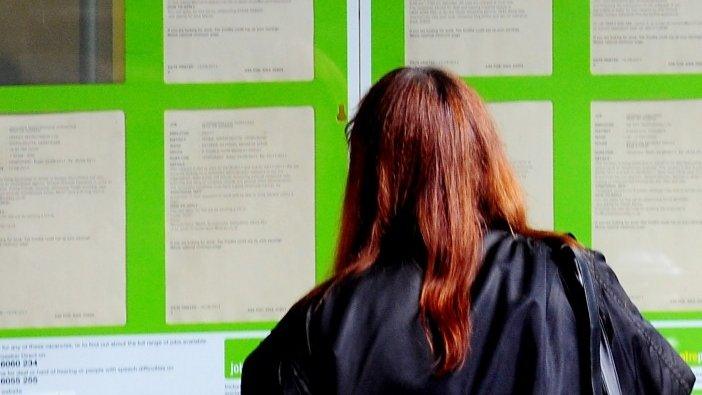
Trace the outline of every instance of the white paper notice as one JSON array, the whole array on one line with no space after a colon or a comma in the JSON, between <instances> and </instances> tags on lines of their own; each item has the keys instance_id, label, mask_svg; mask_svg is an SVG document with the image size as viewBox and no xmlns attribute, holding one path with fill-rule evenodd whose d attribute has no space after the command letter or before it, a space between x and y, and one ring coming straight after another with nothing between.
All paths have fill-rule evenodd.
<instances>
[{"instance_id":1,"label":"white paper notice","mask_svg":"<svg viewBox=\"0 0 702 395\"><path fill-rule=\"evenodd\" d=\"M592 102L592 168L593 246L603 252L638 307L647 310L699 309L702 305L702 292L699 283L702 273L699 236L702 232L702 101L662 101L658 102Z\"/></svg>"},{"instance_id":2,"label":"white paper notice","mask_svg":"<svg viewBox=\"0 0 702 395\"><path fill-rule=\"evenodd\" d=\"M311 107L194 111L170 111L166 112L167 170L167 316L169 322L206 322L272 320L279 319L293 303L314 285L315 275L314 114Z\"/></svg>"},{"instance_id":3,"label":"white paper notice","mask_svg":"<svg viewBox=\"0 0 702 395\"><path fill-rule=\"evenodd\" d=\"M410 66L437 66L449 68L462 75L550 75L552 71L552 0L405 0L405 63Z\"/></svg>"},{"instance_id":4,"label":"white paper notice","mask_svg":"<svg viewBox=\"0 0 702 395\"><path fill-rule=\"evenodd\" d=\"M0 327L39 327L105 325L123 325L126 316L125 274L124 116L122 112L96 112L41 115L0 116Z\"/></svg>"},{"instance_id":5,"label":"white paper notice","mask_svg":"<svg viewBox=\"0 0 702 395\"><path fill-rule=\"evenodd\" d=\"M313 0L272 0L268 1L254 0L164 0L165 78L166 83L307 80L314 79L314 29Z\"/></svg>"},{"instance_id":6,"label":"white paper notice","mask_svg":"<svg viewBox=\"0 0 702 395\"><path fill-rule=\"evenodd\" d=\"M591 0L591 69L593 74L699 73L702 69L702 0L651 0L643 1L621 0Z\"/></svg>"},{"instance_id":7,"label":"white paper notice","mask_svg":"<svg viewBox=\"0 0 702 395\"><path fill-rule=\"evenodd\" d=\"M499 132L507 151L508 155L526 195L530 225L544 229L552 229L554 225L553 204L553 117L552 102L545 102L516 102L492 103L488 106L495 119Z\"/></svg>"},{"instance_id":8,"label":"white paper notice","mask_svg":"<svg viewBox=\"0 0 702 395\"><path fill-rule=\"evenodd\" d=\"M241 372L244 359L268 333L264 331L167 334L161 335L141 335L0 339L0 394L7 395L178 395L241 395Z\"/></svg>"}]
</instances>

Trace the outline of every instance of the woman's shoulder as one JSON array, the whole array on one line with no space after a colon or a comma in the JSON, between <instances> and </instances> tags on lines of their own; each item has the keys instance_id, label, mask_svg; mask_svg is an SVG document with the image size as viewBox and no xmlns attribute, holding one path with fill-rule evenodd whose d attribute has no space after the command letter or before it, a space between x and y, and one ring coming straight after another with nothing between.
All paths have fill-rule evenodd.
<instances>
[{"instance_id":1,"label":"woman's shoulder","mask_svg":"<svg viewBox=\"0 0 702 395\"><path fill-rule=\"evenodd\" d=\"M308 317L307 323L312 333L334 345L367 341L369 332L390 343L402 336L396 328L410 328L402 335L424 339L424 332L419 319L419 306L424 270L420 263L408 258L387 257L360 275L348 278L335 284L328 291L303 305ZM525 305L529 305L534 317L549 316L562 313L569 303L564 284L565 272L573 270L566 248L556 240L522 235L497 229L486 232L484 239L482 266L479 270L471 291L472 319L476 326L481 326L481 320L492 322L492 315L517 311Z\"/></svg>"},{"instance_id":2,"label":"woman's shoulder","mask_svg":"<svg viewBox=\"0 0 702 395\"><path fill-rule=\"evenodd\" d=\"M413 260L387 256L363 273L335 283L325 290L297 303L244 365L245 387L252 382L277 381L281 386L286 377L298 384L314 386L332 392L339 388L355 388L360 376L371 381L380 377L389 382L403 383L408 388L423 388L430 381L433 359L419 315L419 301L423 277L422 265ZM555 259L552 252L557 248L544 241L497 230L487 232L484 239L485 257L472 291L474 339L471 349L476 353L466 369L473 369L482 362L481 352L491 350L495 344L506 344L505 350L512 349L514 339L507 328L516 329L518 321L523 320L523 326L532 326L536 321L562 322L563 309L545 311L566 302L559 292L553 292L547 283L557 279ZM403 361L401 370L391 361ZM566 324L573 319L565 316ZM325 381L333 376L334 382Z\"/></svg>"},{"instance_id":3,"label":"woman's shoulder","mask_svg":"<svg viewBox=\"0 0 702 395\"><path fill-rule=\"evenodd\" d=\"M389 378L400 375L398 382L424 381L431 363L428 345L423 340L423 330L418 319L418 302L423 272L416 263L399 261L375 265L364 273L336 282L323 291L303 299L294 305L271 333L244 364L243 381L245 387L255 393L254 389L270 390L251 383L272 382L281 388L288 383L294 387L314 388L311 393L333 393L343 388L354 388L359 377L366 375L363 370L370 366L384 371L378 377ZM406 369L399 371L394 370L393 366L375 358L384 358L391 355L405 361Z\"/></svg>"},{"instance_id":4,"label":"woman's shoulder","mask_svg":"<svg viewBox=\"0 0 702 395\"><path fill-rule=\"evenodd\" d=\"M324 332L335 333L345 321L347 315L352 314L354 319L365 323L392 326L399 322L407 322L417 317L423 277L423 266L414 259L387 256L363 273L337 282L324 293L301 304L299 308L312 311ZM560 284L563 270L569 270L567 248L557 240L514 234L508 230L492 229L485 233L482 266L475 281L473 295L486 292L514 294L513 283L522 285L516 297L520 299L541 291L550 291L554 282ZM491 280L497 283L486 286Z\"/></svg>"},{"instance_id":5,"label":"woman's shoulder","mask_svg":"<svg viewBox=\"0 0 702 395\"><path fill-rule=\"evenodd\" d=\"M574 323L580 314L579 307L571 304L578 297L572 295L578 288L577 272L572 247L563 240L556 237L545 237L514 234L510 231L494 230L487 233L485 239L485 253L483 264L472 289L473 317L487 316L489 321L496 312L508 318L514 313L521 316L527 326L529 321L545 319L554 322ZM473 322L479 326L483 323L479 318Z\"/></svg>"},{"instance_id":6,"label":"woman's shoulder","mask_svg":"<svg viewBox=\"0 0 702 395\"><path fill-rule=\"evenodd\" d=\"M316 300L310 302L313 306L315 322L322 333L331 336L341 333L348 334L352 332L379 329L383 327L407 324L418 316L418 304L424 271L417 262L407 258L381 258L381 260L366 271L358 275L347 278L336 283ZM363 323L363 328L352 323Z\"/></svg>"},{"instance_id":7,"label":"woman's shoulder","mask_svg":"<svg viewBox=\"0 0 702 395\"><path fill-rule=\"evenodd\" d=\"M546 236L542 237L514 233L509 230L493 229L486 233L484 240L484 246L483 271L498 271L505 274L516 276L527 276L535 274L545 274L550 277L542 278L546 280L554 280L548 275L558 275L558 269L568 264L571 249L564 241L555 237Z\"/></svg>"},{"instance_id":8,"label":"woman's shoulder","mask_svg":"<svg viewBox=\"0 0 702 395\"><path fill-rule=\"evenodd\" d=\"M423 277L423 266L413 258L403 258L390 255L382 258L369 269L357 275L348 277L334 283L312 297L301 299L288 313L288 320L303 320L320 325L323 331L335 332L342 323L346 322L345 315L352 314L354 320L369 323L377 322L386 324L394 319L405 320L409 318L416 319ZM559 279L558 268L565 265L564 251L558 243L551 240L517 234L498 229L487 231L484 238L484 255L476 284L491 277L510 278L524 285L530 281L551 281ZM500 292L511 291L502 286L495 288Z\"/></svg>"}]
</instances>

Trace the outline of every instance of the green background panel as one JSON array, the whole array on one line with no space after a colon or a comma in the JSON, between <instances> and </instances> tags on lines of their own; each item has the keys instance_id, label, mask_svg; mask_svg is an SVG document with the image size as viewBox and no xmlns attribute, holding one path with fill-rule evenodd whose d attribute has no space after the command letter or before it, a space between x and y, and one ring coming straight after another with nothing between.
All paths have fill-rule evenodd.
<instances>
[{"instance_id":1,"label":"green background panel","mask_svg":"<svg viewBox=\"0 0 702 395\"><path fill-rule=\"evenodd\" d=\"M702 369L702 340L699 331L693 328L665 328L659 330L661 333L676 350L680 353L682 357L689 365L698 369Z\"/></svg>"},{"instance_id":2,"label":"green background panel","mask_svg":"<svg viewBox=\"0 0 702 395\"><path fill-rule=\"evenodd\" d=\"M241 379L243 364L247 356L260 344L261 340L253 338L245 338L241 339L226 339L224 346L224 375L226 378L237 379Z\"/></svg>"},{"instance_id":3,"label":"green background panel","mask_svg":"<svg viewBox=\"0 0 702 395\"><path fill-rule=\"evenodd\" d=\"M301 82L232 83L218 84L165 84L163 76L163 1L125 0L125 80L124 84L23 86L0 87L0 114L46 113L109 110L123 110L126 118L127 296L127 322L125 326L101 327L0 330L0 338L65 335L132 334L270 329L272 322L166 325L165 278L164 115L164 111L172 109L204 109L297 106L311 106L315 109L316 203L316 276L318 281L329 275L333 256L346 171L345 121L337 121L339 105L347 106L347 71L346 2L341 0L314 0L315 79L311 81ZM236 279L232 279L232 287L237 286Z\"/></svg>"},{"instance_id":4,"label":"green background panel","mask_svg":"<svg viewBox=\"0 0 702 395\"><path fill-rule=\"evenodd\" d=\"M171 325L165 323L164 111L170 109L205 109L283 106L312 106L316 111L316 270L318 282L330 273L346 171L346 148L343 136L344 122L336 119L339 105L347 103L346 1L337 0L315 0L315 79L309 82L286 82L166 85L163 81L163 6L160 0L125 0L125 80L124 84L29 86L0 87L0 114L44 113L109 110L124 110L126 119L127 269L127 325L117 327L102 327L0 330L0 338L42 336L193 332L269 329L272 322ZM553 75L541 77L471 77L466 79L488 101L551 100L554 108L554 178L555 225L558 230L574 232L586 245L591 242L590 215L590 102L594 100L655 100L702 98L702 75L592 76L589 70L589 1L553 0ZM374 80L404 62L404 0L372 1L372 75ZM702 328L681 328L662 330L680 352L698 353L702 351ZM702 312L646 312L649 319L701 319ZM699 365L699 358L690 354L689 363Z\"/></svg>"},{"instance_id":5,"label":"green background panel","mask_svg":"<svg viewBox=\"0 0 702 395\"><path fill-rule=\"evenodd\" d=\"M493 102L531 100L550 100L554 105L554 192L555 228L560 231L573 232L585 245L591 245L590 102L597 101L664 100L702 98L702 74L670 75L637 75L595 76L590 73L590 49L589 0L553 0L553 73L549 76L535 76L463 77L467 82L477 90L486 101ZM390 70L404 65L404 0L372 1L371 73L374 82ZM692 328L665 330L665 334L679 333L680 343L693 350L702 351L702 326L697 322L688 322ZM648 311L643 314L650 320L700 320L702 311Z\"/></svg>"}]
</instances>

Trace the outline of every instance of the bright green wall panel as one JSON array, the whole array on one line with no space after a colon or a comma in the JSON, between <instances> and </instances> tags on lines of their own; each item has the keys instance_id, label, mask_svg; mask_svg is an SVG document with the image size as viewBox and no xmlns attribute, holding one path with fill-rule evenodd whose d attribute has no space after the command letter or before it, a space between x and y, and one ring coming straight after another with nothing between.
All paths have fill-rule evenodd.
<instances>
[{"instance_id":1,"label":"bright green wall panel","mask_svg":"<svg viewBox=\"0 0 702 395\"><path fill-rule=\"evenodd\" d=\"M21 113L46 113L103 110L123 110L126 118L127 296L127 324L119 327L102 327L0 330L0 337L188 332L270 329L272 322L181 325L167 325L165 318L165 229L164 164L164 111L171 109L208 109L280 106L312 106L315 110L316 274L318 282L329 274L335 245L343 188L345 183L347 154L344 133L345 120L337 120L339 105L347 106L347 71L346 2L341 0L314 0L315 77L313 81L291 82L193 84L165 84L163 76L163 2L151 0L125 0L125 80L124 84L86 85L17 86L0 87L0 114Z\"/></svg>"}]
</instances>

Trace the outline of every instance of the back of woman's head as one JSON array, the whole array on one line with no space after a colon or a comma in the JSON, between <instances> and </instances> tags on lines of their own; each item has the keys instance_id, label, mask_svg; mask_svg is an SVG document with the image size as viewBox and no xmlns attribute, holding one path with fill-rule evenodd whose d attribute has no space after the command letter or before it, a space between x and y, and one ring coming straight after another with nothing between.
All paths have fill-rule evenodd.
<instances>
[{"instance_id":1,"label":"back of woman's head","mask_svg":"<svg viewBox=\"0 0 702 395\"><path fill-rule=\"evenodd\" d=\"M377 262L380 252L393 246L412 250L425 269L419 304L424 327L437 362L435 372L440 375L456 369L463 363L468 352L470 332L470 289L480 265L484 230L495 224L503 224L518 232L529 233L521 193L485 105L476 93L457 77L441 70L430 68L400 68L388 74L372 87L361 103L356 116L349 126L350 164L334 280L363 272Z\"/></svg>"}]
</instances>

